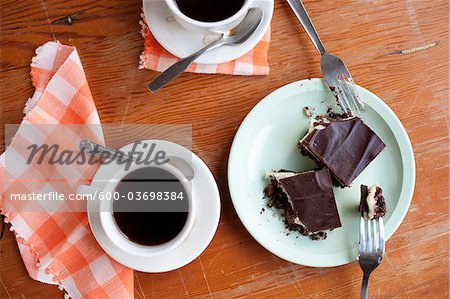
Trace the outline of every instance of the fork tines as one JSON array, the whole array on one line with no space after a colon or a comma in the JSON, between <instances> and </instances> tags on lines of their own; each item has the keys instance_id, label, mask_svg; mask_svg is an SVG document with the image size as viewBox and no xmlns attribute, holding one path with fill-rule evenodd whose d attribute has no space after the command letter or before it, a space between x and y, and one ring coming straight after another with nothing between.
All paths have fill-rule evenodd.
<instances>
[{"instance_id":1,"label":"fork tines","mask_svg":"<svg viewBox=\"0 0 450 299\"><path fill-rule=\"evenodd\" d=\"M335 87L333 91L339 105L347 115L351 116L361 116L364 110L364 106L360 99L358 94L355 89L355 85L351 77L341 75L328 82L329 86Z\"/></svg>"},{"instance_id":2,"label":"fork tines","mask_svg":"<svg viewBox=\"0 0 450 299\"><path fill-rule=\"evenodd\" d=\"M383 218L374 219L366 221L365 219L361 217L360 226L359 256L360 257L362 256L373 255L373 257L378 259L379 263L383 257L385 250L384 227Z\"/></svg>"}]
</instances>

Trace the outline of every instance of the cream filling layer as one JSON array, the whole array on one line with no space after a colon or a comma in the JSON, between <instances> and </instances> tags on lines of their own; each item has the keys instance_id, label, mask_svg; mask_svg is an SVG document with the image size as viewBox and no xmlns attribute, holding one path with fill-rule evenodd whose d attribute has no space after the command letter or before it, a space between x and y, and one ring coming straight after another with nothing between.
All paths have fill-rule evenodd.
<instances>
[{"instance_id":1,"label":"cream filling layer","mask_svg":"<svg viewBox=\"0 0 450 299\"><path fill-rule=\"evenodd\" d=\"M293 172L281 172L271 171L267 171L265 177L267 179L274 179L277 181L279 181L281 179L291 177L297 175L297 173Z\"/></svg>"},{"instance_id":2,"label":"cream filling layer","mask_svg":"<svg viewBox=\"0 0 450 299\"><path fill-rule=\"evenodd\" d=\"M377 188L379 187L379 184L375 184L369 188L368 195L366 199L366 200L368 207L368 215L367 215L369 220L374 218L375 214L376 199L375 197Z\"/></svg>"},{"instance_id":3,"label":"cream filling layer","mask_svg":"<svg viewBox=\"0 0 450 299\"><path fill-rule=\"evenodd\" d=\"M318 121L314 119L312 119L309 124L308 130L306 134L299 140L299 142L303 142L305 138L309 136L314 130L321 130L325 128L325 126L323 125L314 125L315 121L316 122ZM329 123L329 120L327 119L326 118L326 122Z\"/></svg>"}]
</instances>

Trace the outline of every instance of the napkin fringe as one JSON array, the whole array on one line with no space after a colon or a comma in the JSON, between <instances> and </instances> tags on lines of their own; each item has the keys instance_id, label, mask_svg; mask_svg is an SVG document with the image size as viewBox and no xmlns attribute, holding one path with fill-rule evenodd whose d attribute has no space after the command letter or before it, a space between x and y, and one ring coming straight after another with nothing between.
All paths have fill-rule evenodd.
<instances>
[{"instance_id":1,"label":"napkin fringe","mask_svg":"<svg viewBox=\"0 0 450 299\"><path fill-rule=\"evenodd\" d=\"M43 58L44 54L48 48L57 48L62 44L58 41L54 42L53 41L45 43L44 45L37 47L35 51L35 56L32 57L30 65L31 69L30 74L32 81L33 86L35 87L35 91L32 97L29 98L25 104L23 111L25 115L29 112L36 106L39 101L41 97L42 93L37 90L36 82L35 77L35 69L40 69L43 63Z\"/></svg>"},{"instance_id":2,"label":"napkin fringe","mask_svg":"<svg viewBox=\"0 0 450 299\"><path fill-rule=\"evenodd\" d=\"M145 42L146 37L148 36L148 32L145 27L147 27L146 26L143 20L145 17L143 12L142 11L140 15L141 17L139 23L141 26L140 34L141 34ZM146 57L145 52L145 50L143 50L140 55L139 58L139 62L138 69L144 69L145 57Z\"/></svg>"}]
</instances>

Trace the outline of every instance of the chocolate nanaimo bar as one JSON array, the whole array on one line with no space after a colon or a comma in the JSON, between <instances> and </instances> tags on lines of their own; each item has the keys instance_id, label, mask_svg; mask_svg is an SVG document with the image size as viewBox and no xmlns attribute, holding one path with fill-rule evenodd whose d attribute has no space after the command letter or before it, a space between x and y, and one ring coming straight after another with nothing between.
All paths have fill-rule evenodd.
<instances>
[{"instance_id":1,"label":"chocolate nanaimo bar","mask_svg":"<svg viewBox=\"0 0 450 299\"><path fill-rule=\"evenodd\" d=\"M284 170L268 172L266 177L270 179L270 183L266 189L265 194L269 199L269 206L275 206L279 208L284 208L284 212L286 226L291 230L298 231L304 235L309 235L313 240L325 239L328 231L342 226L341 225L333 191L333 187L329 170L325 168L320 170L313 170L299 173Z\"/></svg>"},{"instance_id":2,"label":"chocolate nanaimo bar","mask_svg":"<svg viewBox=\"0 0 450 299\"><path fill-rule=\"evenodd\" d=\"M361 196L359 210L362 216L365 220L369 220L376 219L382 217L386 214L386 205L385 200L383 196L381 187L378 185L371 186L370 188L365 185L361 185Z\"/></svg>"},{"instance_id":3,"label":"chocolate nanaimo bar","mask_svg":"<svg viewBox=\"0 0 450 299\"><path fill-rule=\"evenodd\" d=\"M298 144L302 154L310 157L316 161L320 167L329 168L335 185L343 187L349 186L353 181L386 146L383 142L361 119L356 117L346 118L321 116L312 120L308 131Z\"/></svg>"}]
</instances>

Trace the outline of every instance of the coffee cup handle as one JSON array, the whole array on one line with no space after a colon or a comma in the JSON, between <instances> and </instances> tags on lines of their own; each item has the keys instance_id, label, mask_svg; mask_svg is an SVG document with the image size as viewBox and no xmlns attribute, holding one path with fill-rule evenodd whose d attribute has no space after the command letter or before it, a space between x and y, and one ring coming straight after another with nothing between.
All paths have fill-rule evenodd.
<instances>
[{"instance_id":1,"label":"coffee cup handle","mask_svg":"<svg viewBox=\"0 0 450 299\"><path fill-rule=\"evenodd\" d=\"M170 164L179 170L185 177L188 181L190 181L194 179L195 175L194 169L193 169L192 165L187 162L183 158L175 156L169 156L168 159L169 159L168 164Z\"/></svg>"}]
</instances>

